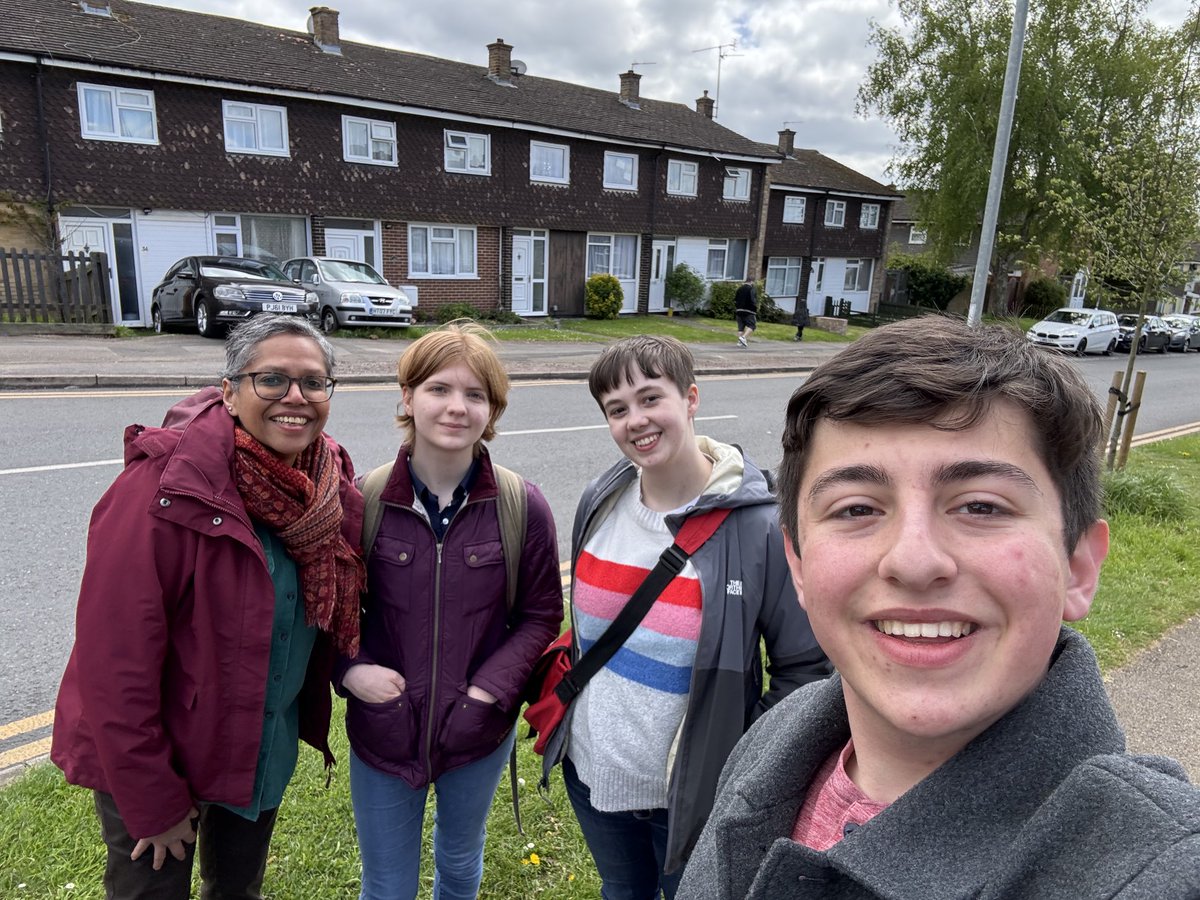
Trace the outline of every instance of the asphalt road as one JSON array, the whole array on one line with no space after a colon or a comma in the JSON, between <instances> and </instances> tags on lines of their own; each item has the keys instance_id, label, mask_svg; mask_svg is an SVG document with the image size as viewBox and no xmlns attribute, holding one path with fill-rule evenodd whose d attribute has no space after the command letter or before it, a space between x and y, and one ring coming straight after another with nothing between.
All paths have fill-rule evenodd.
<instances>
[{"instance_id":1,"label":"asphalt road","mask_svg":"<svg viewBox=\"0 0 1200 900\"><path fill-rule=\"evenodd\" d=\"M89 511L119 471L122 429L130 423L158 424L167 408L190 389L137 391L0 392L0 411L7 426L0 431L0 524L0 718L0 769L27 756L31 741L44 741L56 689L73 637L73 618ZM616 452L595 406L582 383L517 382L493 450L493 456L539 485L550 502L560 533L560 557L566 559L574 505L585 482L615 459ZM792 374L702 378L699 431L740 445L763 466L779 463L779 429L785 401L802 376ZM338 388L328 429L352 451L358 469L366 470L393 457L400 438L393 421L398 392L394 387L357 385ZM1140 359L1139 364L1150 376L1136 431L1144 433L1200 421L1200 354ZM1075 361L1099 397L1104 396L1122 359L1097 357Z\"/></svg>"}]
</instances>

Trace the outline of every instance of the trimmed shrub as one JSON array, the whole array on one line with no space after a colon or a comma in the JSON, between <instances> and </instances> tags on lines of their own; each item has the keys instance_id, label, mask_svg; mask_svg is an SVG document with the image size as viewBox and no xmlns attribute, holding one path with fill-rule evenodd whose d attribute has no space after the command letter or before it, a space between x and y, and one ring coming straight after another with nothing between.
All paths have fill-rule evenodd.
<instances>
[{"instance_id":1,"label":"trimmed shrub","mask_svg":"<svg viewBox=\"0 0 1200 900\"><path fill-rule=\"evenodd\" d=\"M481 317L480 311L469 303L459 301L455 301L437 307L433 314L435 319L440 325L458 319L466 318L477 320Z\"/></svg>"},{"instance_id":2,"label":"trimmed shrub","mask_svg":"<svg viewBox=\"0 0 1200 900\"><path fill-rule=\"evenodd\" d=\"M1055 280L1047 278L1040 278L1030 283L1025 290L1024 303L1029 316L1042 317L1067 304L1068 294L1066 287Z\"/></svg>"},{"instance_id":3,"label":"trimmed shrub","mask_svg":"<svg viewBox=\"0 0 1200 900\"><path fill-rule=\"evenodd\" d=\"M705 292L705 282L698 272L686 263L678 263L666 276L664 284L665 299L688 314L694 314L702 305Z\"/></svg>"},{"instance_id":4,"label":"trimmed shrub","mask_svg":"<svg viewBox=\"0 0 1200 900\"><path fill-rule=\"evenodd\" d=\"M888 257L888 268L903 270L908 274L908 294L910 304L945 310L953 298L970 284L970 279L964 275L956 275L927 256L895 253Z\"/></svg>"},{"instance_id":5,"label":"trimmed shrub","mask_svg":"<svg viewBox=\"0 0 1200 900\"><path fill-rule=\"evenodd\" d=\"M790 315L778 307L773 298L766 290L764 280L759 280L755 284L758 301L758 312L757 317L759 322L774 323L782 323L790 321ZM803 298L797 298L798 303L804 302Z\"/></svg>"},{"instance_id":6,"label":"trimmed shrub","mask_svg":"<svg viewBox=\"0 0 1200 900\"><path fill-rule=\"evenodd\" d=\"M1180 522L1192 515L1188 494L1168 473L1160 470L1136 470L1128 468L1106 473L1103 480L1104 492L1104 508L1107 515L1126 514L1136 516L1161 524Z\"/></svg>"},{"instance_id":7,"label":"trimmed shrub","mask_svg":"<svg viewBox=\"0 0 1200 900\"><path fill-rule=\"evenodd\" d=\"M587 317L597 319L617 319L623 304L623 291L617 278L608 274L596 274L587 279L585 290L585 306Z\"/></svg>"},{"instance_id":8,"label":"trimmed shrub","mask_svg":"<svg viewBox=\"0 0 1200 900\"><path fill-rule=\"evenodd\" d=\"M707 308L707 314L713 318L729 320L734 319L736 290L741 286L741 282L725 281L711 283Z\"/></svg>"}]
</instances>

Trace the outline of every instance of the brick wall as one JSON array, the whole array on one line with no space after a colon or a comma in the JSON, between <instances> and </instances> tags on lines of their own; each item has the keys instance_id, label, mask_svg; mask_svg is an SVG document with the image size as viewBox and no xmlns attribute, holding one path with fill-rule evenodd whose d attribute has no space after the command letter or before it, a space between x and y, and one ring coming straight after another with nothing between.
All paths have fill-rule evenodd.
<instances>
[{"instance_id":1,"label":"brick wall","mask_svg":"<svg viewBox=\"0 0 1200 900\"><path fill-rule=\"evenodd\" d=\"M9 199L28 202L45 202L46 188L44 173L43 143L38 127L35 74L32 67L0 61L0 110L3 132L0 136L0 191Z\"/></svg>"},{"instance_id":2,"label":"brick wall","mask_svg":"<svg viewBox=\"0 0 1200 900\"><path fill-rule=\"evenodd\" d=\"M432 318L438 307L451 302L466 302L482 313L496 310L501 297L500 260L501 228L481 226L476 229L476 277L447 279L414 276L409 274L408 253L408 223L399 221L385 221L382 234L383 276L394 285L409 284L418 286L418 316L422 319Z\"/></svg>"}]
</instances>

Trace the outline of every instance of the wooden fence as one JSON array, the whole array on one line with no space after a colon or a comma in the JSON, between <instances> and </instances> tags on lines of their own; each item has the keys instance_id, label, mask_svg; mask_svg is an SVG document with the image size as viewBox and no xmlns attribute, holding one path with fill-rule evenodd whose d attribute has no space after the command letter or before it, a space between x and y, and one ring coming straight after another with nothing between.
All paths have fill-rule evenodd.
<instances>
[{"instance_id":1,"label":"wooden fence","mask_svg":"<svg viewBox=\"0 0 1200 900\"><path fill-rule=\"evenodd\" d=\"M24 250L0 250L0 322L112 324L112 317L107 256L103 253L74 252L61 255Z\"/></svg>"}]
</instances>

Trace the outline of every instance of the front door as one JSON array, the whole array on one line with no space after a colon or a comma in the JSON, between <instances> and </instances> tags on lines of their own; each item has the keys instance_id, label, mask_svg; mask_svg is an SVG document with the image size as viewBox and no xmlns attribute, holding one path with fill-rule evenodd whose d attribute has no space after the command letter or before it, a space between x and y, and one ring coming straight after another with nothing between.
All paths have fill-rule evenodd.
<instances>
[{"instance_id":1,"label":"front door","mask_svg":"<svg viewBox=\"0 0 1200 900\"><path fill-rule=\"evenodd\" d=\"M63 217L59 224L63 234L63 252L104 253L107 259L112 320L116 324L136 326L145 324L138 296L136 262L133 247L132 227L128 221L114 221Z\"/></svg>"},{"instance_id":2,"label":"front door","mask_svg":"<svg viewBox=\"0 0 1200 900\"><path fill-rule=\"evenodd\" d=\"M532 299L530 262L532 247L532 238L527 236L514 236L512 254L512 311L519 315L529 315L532 311Z\"/></svg>"},{"instance_id":3,"label":"front door","mask_svg":"<svg viewBox=\"0 0 1200 900\"><path fill-rule=\"evenodd\" d=\"M377 257L377 241L373 231L366 231L335 229L327 229L325 235L325 255L329 257L367 263L380 271L380 261Z\"/></svg>"},{"instance_id":4,"label":"front door","mask_svg":"<svg viewBox=\"0 0 1200 900\"><path fill-rule=\"evenodd\" d=\"M674 266L675 245L673 241L656 241L652 244L652 262L649 289L648 308L649 312L659 312L665 310L665 279Z\"/></svg>"}]
</instances>

